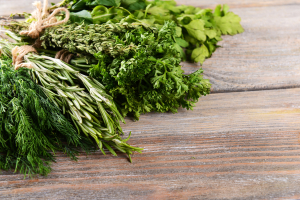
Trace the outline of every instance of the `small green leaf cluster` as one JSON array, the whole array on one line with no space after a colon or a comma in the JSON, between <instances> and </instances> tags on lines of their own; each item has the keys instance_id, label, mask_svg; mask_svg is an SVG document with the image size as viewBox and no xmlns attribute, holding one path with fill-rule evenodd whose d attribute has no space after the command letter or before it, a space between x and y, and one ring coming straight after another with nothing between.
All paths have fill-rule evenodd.
<instances>
[{"instance_id":1,"label":"small green leaf cluster","mask_svg":"<svg viewBox=\"0 0 300 200\"><path fill-rule=\"evenodd\" d=\"M36 174L47 175L51 170L50 163L55 160L53 153L57 151L62 151L68 154L71 158L77 160L76 156L77 152L75 147L81 147L86 150L90 149L94 146L92 142L79 136L71 123L60 112L59 108L52 103L45 95L40 87L31 80L28 69L22 68L16 71L12 68L11 61L8 57L2 56L0 64L0 153L0 169L8 170L13 169L17 170L25 174Z\"/></svg>"},{"instance_id":2,"label":"small green leaf cluster","mask_svg":"<svg viewBox=\"0 0 300 200\"><path fill-rule=\"evenodd\" d=\"M177 7L175 1L162 1L156 0L153 2L148 2L149 7L142 18L142 11L137 11L133 14L140 20L150 25L163 24L167 20L175 21L177 25L177 44L181 47L185 49L185 51L181 50L181 53L183 60L191 60L197 62L203 63L205 59L211 56L218 46L217 43L222 40L221 35L224 34L234 35L238 33L242 33L244 31L240 23L241 20L239 16L229 11L228 5L223 6L219 5L215 8L214 12L210 9L203 9L191 6L181 5Z\"/></svg>"},{"instance_id":3,"label":"small green leaf cluster","mask_svg":"<svg viewBox=\"0 0 300 200\"><path fill-rule=\"evenodd\" d=\"M180 65L181 60L174 35L176 34L176 24L173 22L167 22L160 29L141 26L125 22L119 23L108 23L100 25L92 24L88 25L80 24L74 24L47 29L42 37L45 47L57 47L64 48L75 53L94 54L95 58L99 61L97 65L93 65L89 72L91 76L99 80L109 91L113 98L121 107L123 114L133 113L135 118L138 119L141 113L145 113L153 111L162 112L170 111L175 113L180 106L191 109L200 96L208 94L210 90L210 83L202 78L202 68L190 75L185 75Z\"/></svg>"}]
</instances>

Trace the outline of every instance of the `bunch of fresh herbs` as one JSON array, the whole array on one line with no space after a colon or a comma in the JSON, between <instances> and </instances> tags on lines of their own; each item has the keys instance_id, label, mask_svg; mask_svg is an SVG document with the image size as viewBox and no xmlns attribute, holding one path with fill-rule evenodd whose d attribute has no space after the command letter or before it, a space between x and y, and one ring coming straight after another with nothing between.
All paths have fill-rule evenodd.
<instances>
[{"instance_id":1,"label":"bunch of fresh herbs","mask_svg":"<svg viewBox=\"0 0 300 200\"><path fill-rule=\"evenodd\" d=\"M115 100L120 106L124 115L132 113L137 120L141 113L145 113L153 111L162 112L172 111L174 114L179 107L191 109L200 96L208 94L210 90L209 80L203 79L202 74L202 69L186 76L180 66L181 58L173 36L176 34L176 26L174 22L167 22L160 29L148 27L138 24L130 24L126 22L118 23L114 23L108 22L101 25L92 24L88 25L82 24L73 24L47 29L42 37L44 47L61 48L69 50L70 52L93 56L98 60L98 64L84 67L80 70L85 71L104 85Z\"/></svg>"},{"instance_id":2,"label":"bunch of fresh herbs","mask_svg":"<svg viewBox=\"0 0 300 200\"><path fill-rule=\"evenodd\" d=\"M202 68L191 74L185 74L180 65L181 60L189 60L202 63L216 50L222 34L232 35L243 32L240 22L240 18L229 10L228 5L218 5L214 11L210 9L203 9L185 5L177 6L174 0L165 1L157 0L152 1L140 0L64 0L58 4L52 6L49 10L64 6L68 8L71 16L68 24L49 28L41 33L44 48L38 49L39 53L53 55L63 49L73 53L77 56L68 64L48 56L29 53L24 58L24 62L29 63L33 69L20 69L16 71L11 67L10 51L18 43L11 43L1 40L0 80L0 168L19 170L24 173L47 175L50 171L50 161L54 161L54 155L50 152L63 151L75 160L78 146L87 151L94 147L95 142L103 153L105 148L115 155L114 148L131 156L133 151L141 152L141 148L129 146L127 140L120 137L122 130L118 121L124 121L123 117L132 113L135 119L139 119L140 114L152 111L163 112L171 111L175 113L179 107L191 109L201 96L210 93L210 82L202 77ZM26 13L26 22L13 22L4 26L17 34L21 30L27 30L31 22L36 21ZM10 37L19 42L23 40L27 44L39 43L27 37L19 37L11 32L7 32ZM64 15L57 15L56 19L62 19Z\"/></svg>"},{"instance_id":3,"label":"bunch of fresh herbs","mask_svg":"<svg viewBox=\"0 0 300 200\"><path fill-rule=\"evenodd\" d=\"M229 11L228 5L223 6L219 5L214 10L210 9L202 9L197 7L184 5L176 6L176 2L172 0L165 1L161 0L148 1L144 0L64 0L60 5L68 6L71 13L71 22L79 22L84 21L87 23L101 24L110 21L116 23L121 21L134 22L140 22L147 26L155 26L159 28L163 25L165 21L174 21L176 24L176 32L174 35L176 42L176 47L180 50L182 59L203 63L206 58L211 57L213 52L219 47L217 43L222 40L221 35L235 35L244 31L240 23L241 20L239 16Z\"/></svg>"},{"instance_id":4,"label":"bunch of fresh herbs","mask_svg":"<svg viewBox=\"0 0 300 200\"><path fill-rule=\"evenodd\" d=\"M32 69L29 71L33 80L41 85L41 87L49 100L61 109L62 113L72 119L74 125L77 129L79 136L82 132L88 139L90 137L94 139L101 151L105 154L103 147L108 149L113 155L117 155L111 146L128 155L131 162L131 155L133 151L141 152L142 149L137 147L133 147L126 143L129 138L123 140L119 135L123 132L118 121L125 122L123 117L120 114L111 96L108 95L104 89L103 85L97 81L73 69L71 65L67 65L60 60L45 56L37 55L30 53L24 56L24 61L32 66ZM11 48L15 45L1 39L0 45L7 49Z\"/></svg>"}]
</instances>

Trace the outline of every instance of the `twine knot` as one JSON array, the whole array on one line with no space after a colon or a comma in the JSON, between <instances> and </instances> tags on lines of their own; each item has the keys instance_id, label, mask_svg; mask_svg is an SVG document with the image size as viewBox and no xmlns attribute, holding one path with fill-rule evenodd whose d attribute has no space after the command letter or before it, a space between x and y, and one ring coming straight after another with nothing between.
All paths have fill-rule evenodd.
<instances>
[{"instance_id":1,"label":"twine knot","mask_svg":"<svg viewBox=\"0 0 300 200\"><path fill-rule=\"evenodd\" d=\"M60 8L55 9L51 14L52 15L47 16L48 14L47 8L48 0L44 0L44 8L42 12L42 7L41 2L36 2L32 4L37 8L32 14L32 17L36 19L38 21L33 21L30 25L28 31L21 31L20 34L29 36L32 38L38 38L43 29L54 26L62 24L68 21L69 19L70 14L68 10L67 9L62 7ZM65 16L64 20L60 21L57 22L56 18L54 16L61 11L65 11ZM44 17L45 19L42 18Z\"/></svg>"},{"instance_id":2,"label":"twine knot","mask_svg":"<svg viewBox=\"0 0 300 200\"><path fill-rule=\"evenodd\" d=\"M27 45L25 45L20 47L18 46L17 46L12 49L13 65L15 66L15 70L19 69L21 67L25 67L31 69L34 67L29 63L23 63L24 56L28 53L30 52L34 52L37 53L36 49L31 46Z\"/></svg>"},{"instance_id":3,"label":"twine knot","mask_svg":"<svg viewBox=\"0 0 300 200\"><path fill-rule=\"evenodd\" d=\"M63 50L58 51L55 56L56 59L59 59L65 62L65 63L69 63L71 59L74 55L72 54L68 51L63 49Z\"/></svg>"}]
</instances>

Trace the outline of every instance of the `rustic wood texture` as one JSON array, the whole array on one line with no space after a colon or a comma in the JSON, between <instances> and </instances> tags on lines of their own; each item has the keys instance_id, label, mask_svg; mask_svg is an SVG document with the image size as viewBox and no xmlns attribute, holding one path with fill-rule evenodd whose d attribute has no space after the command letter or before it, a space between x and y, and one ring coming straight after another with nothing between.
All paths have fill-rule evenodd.
<instances>
[{"instance_id":1,"label":"rustic wood texture","mask_svg":"<svg viewBox=\"0 0 300 200\"><path fill-rule=\"evenodd\" d=\"M166 113L151 113L142 115L138 123L126 118L127 124L123 125L126 136L132 131L130 143L144 148L143 154L133 154L133 163L129 163L125 155L121 154L117 157L111 155L103 156L100 151L88 156L81 154L78 162L74 162L61 153L57 154L57 163L53 164L53 172L47 177L28 178L24 179L23 175L4 170L0 176L0 199L278 199L300 199L300 91L299 87L300 27L300 0L274 0L270 1L248 0L241 1L235 0L178 0L177 3L199 6L205 8L213 8L218 4L229 3L231 10L241 16L245 33L233 36L225 36L220 48L203 65L205 76L212 81L214 94L201 98L193 111L180 109L178 114ZM6 15L12 12L23 11L31 11L31 0L1 0L0 15ZM188 74L199 68L196 64L183 63L183 67Z\"/></svg>"},{"instance_id":2,"label":"rustic wood texture","mask_svg":"<svg viewBox=\"0 0 300 200\"><path fill-rule=\"evenodd\" d=\"M93 154L89 156L81 155L78 162L71 161L64 155L58 154L57 163L53 164L53 172L47 177L41 177L32 180L28 179L24 180L22 175L5 172L0 177L0 197L5 198L78 199L203 199L235 199L245 199L296 198L300 198L300 134L300 120L299 107L300 89L277 90L213 94L203 98L198 103L194 111L180 110L178 114L168 113L164 114L154 113L141 116L140 122L133 122L127 119L127 124L123 126L126 133L132 130L133 134L130 143L134 145L138 144L145 148L143 154L133 154L133 164L129 163L123 154L116 158L110 155L104 156L99 152Z\"/></svg>"}]
</instances>

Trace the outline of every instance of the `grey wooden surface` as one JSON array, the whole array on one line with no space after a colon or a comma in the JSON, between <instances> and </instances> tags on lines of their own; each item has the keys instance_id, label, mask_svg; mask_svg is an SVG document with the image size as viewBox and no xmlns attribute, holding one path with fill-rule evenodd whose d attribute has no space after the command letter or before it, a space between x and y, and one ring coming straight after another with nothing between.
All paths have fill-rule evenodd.
<instances>
[{"instance_id":1,"label":"grey wooden surface","mask_svg":"<svg viewBox=\"0 0 300 200\"><path fill-rule=\"evenodd\" d=\"M79 158L78 162L74 162L62 154L57 154L57 163L53 164L53 171L49 176L23 180L23 175L5 172L0 176L0 196L4 199L145 199L268 199L280 198L300 199L300 145L299 141L300 121L300 89L291 89L212 94L204 98L198 103L194 111L180 110L178 114L162 113L143 114L139 122L133 122L127 119L123 127L127 136L129 131L133 133L130 141L131 145L138 145L145 148L144 153L133 155L133 163L129 163L123 154L116 157L109 155L103 156L100 151L86 157L83 153Z\"/></svg>"},{"instance_id":2,"label":"grey wooden surface","mask_svg":"<svg viewBox=\"0 0 300 200\"><path fill-rule=\"evenodd\" d=\"M224 36L219 49L203 65L205 76L211 80L214 94L201 98L192 112L181 108L177 114L167 113L150 113L142 116L138 122L134 122L129 119L122 126L127 136L132 131L130 143L144 148L143 154L133 154L133 163L128 162L125 155L121 154L117 157L111 155L103 156L100 151L88 156L81 154L78 162L74 162L61 153L57 154L57 163L53 164L53 171L49 176L23 180L23 176L9 171L2 172L0 176L0 198L5 199L200 199L300 199L300 91L299 87L300 33L300 1L290 0L277 0L269 1L247 0L240 1L236 0L177 0L181 4L195 5L205 8L212 8L219 4L228 3L231 10L241 16L245 33L233 36ZM18 4L26 3L26 9L30 12L30 1L1 0L0 14L13 12L20 8ZM189 73L199 68L197 64L183 63L183 68Z\"/></svg>"}]
</instances>

